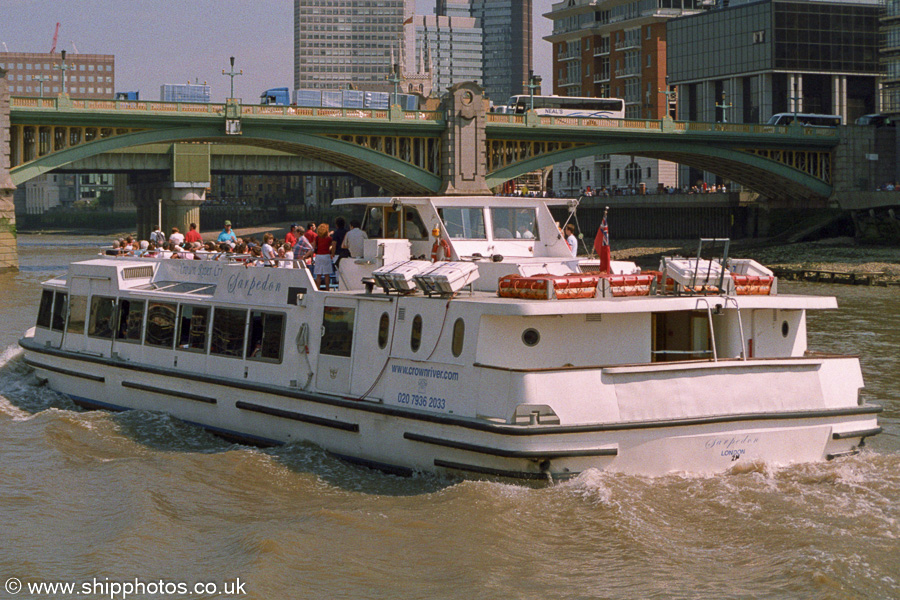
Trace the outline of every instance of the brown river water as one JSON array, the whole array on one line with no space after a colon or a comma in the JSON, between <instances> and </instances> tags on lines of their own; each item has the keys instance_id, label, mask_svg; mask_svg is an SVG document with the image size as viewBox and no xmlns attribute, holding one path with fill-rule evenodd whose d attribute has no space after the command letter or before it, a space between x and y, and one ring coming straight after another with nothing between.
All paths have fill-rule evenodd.
<instances>
[{"instance_id":1,"label":"brown river water","mask_svg":"<svg viewBox=\"0 0 900 600\"><path fill-rule=\"evenodd\" d=\"M869 441L863 454L833 462L775 469L763 466L714 477L669 476L655 479L593 472L543 490L492 482L452 481L428 475L401 478L347 465L313 446L301 444L266 450L231 444L161 414L137 411L120 414L83 411L42 385L24 363L16 341L35 319L42 281L64 271L69 260L90 257L105 240L101 238L20 235L21 272L0 276L0 524L0 599L15 598L400 598L473 599L698 598L900 599L900 289L780 283L780 291L838 296L839 310L809 315L810 349L861 355L867 400L885 407L880 419L885 432ZM35 588L40 583L73 583L75 592Z\"/></svg>"}]
</instances>

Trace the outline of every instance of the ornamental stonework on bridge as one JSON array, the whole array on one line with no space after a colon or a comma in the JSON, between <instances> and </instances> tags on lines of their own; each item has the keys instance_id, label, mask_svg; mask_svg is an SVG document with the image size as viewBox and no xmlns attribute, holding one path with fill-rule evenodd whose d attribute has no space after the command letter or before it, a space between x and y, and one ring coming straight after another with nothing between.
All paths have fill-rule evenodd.
<instances>
[{"instance_id":1,"label":"ornamental stonework on bridge","mask_svg":"<svg viewBox=\"0 0 900 600\"><path fill-rule=\"evenodd\" d=\"M9 88L5 70L0 69L0 271L18 268L18 260L15 233L15 213L13 195L15 188L10 175L10 111Z\"/></svg>"}]
</instances>

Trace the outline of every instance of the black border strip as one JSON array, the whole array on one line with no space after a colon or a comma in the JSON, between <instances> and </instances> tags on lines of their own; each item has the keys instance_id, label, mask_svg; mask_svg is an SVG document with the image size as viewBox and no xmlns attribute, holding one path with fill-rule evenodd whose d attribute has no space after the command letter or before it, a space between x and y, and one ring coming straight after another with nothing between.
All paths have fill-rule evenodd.
<instances>
[{"instance_id":1,"label":"black border strip","mask_svg":"<svg viewBox=\"0 0 900 600\"><path fill-rule=\"evenodd\" d=\"M537 473L506 470L454 462L435 458L434 463L435 467L440 467L471 472L500 477L516 479L548 481L548 476L543 473Z\"/></svg>"},{"instance_id":2,"label":"black border strip","mask_svg":"<svg viewBox=\"0 0 900 600\"><path fill-rule=\"evenodd\" d=\"M844 457L857 455L860 454L860 450L856 449L843 452L833 453L826 454L826 460L831 461L835 459Z\"/></svg>"},{"instance_id":3,"label":"black border strip","mask_svg":"<svg viewBox=\"0 0 900 600\"><path fill-rule=\"evenodd\" d=\"M105 383L105 378L101 376L92 375L63 368L47 365L43 365L25 358L22 360L28 365L33 367L50 371L69 376L86 379L101 383Z\"/></svg>"},{"instance_id":4,"label":"black border strip","mask_svg":"<svg viewBox=\"0 0 900 600\"><path fill-rule=\"evenodd\" d=\"M832 434L832 440L838 440L859 437L862 439L882 433L884 429L881 427L871 428L873 429L845 432L836 432Z\"/></svg>"},{"instance_id":5,"label":"black border strip","mask_svg":"<svg viewBox=\"0 0 900 600\"><path fill-rule=\"evenodd\" d=\"M501 435L518 436L535 436L610 431L618 431L692 426L736 422L827 418L882 413L883 407L876 405L867 405L849 408L800 411L788 413L756 413L658 421L581 425L531 427L507 424L500 424L435 413L420 412L374 402L302 391L218 377L184 373L176 370L82 355L38 345L23 337L18 343L27 351L116 368L131 370L223 386L233 389L253 391L334 406L412 420L459 427ZM31 366L39 368L48 368L30 361Z\"/></svg>"},{"instance_id":6,"label":"black border strip","mask_svg":"<svg viewBox=\"0 0 900 600\"><path fill-rule=\"evenodd\" d=\"M345 431L359 433L359 425L311 415L304 414L242 401L237 401L234 406L239 409L278 417L306 423L328 427Z\"/></svg>"},{"instance_id":7,"label":"black border strip","mask_svg":"<svg viewBox=\"0 0 900 600\"><path fill-rule=\"evenodd\" d=\"M593 448L570 450L550 450L540 451L506 450L462 442L437 438L409 432L405 432L403 437L408 440L483 454L507 458L539 459L573 457L617 456L618 448Z\"/></svg>"},{"instance_id":8,"label":"black border strip","mask_svg":"<svg viewBox=\"0 0 900 600\"><path fill-rule=\"evenodd\" d=\"M129 388L169 396L176 399L182 399L196 401L209 404L217 404L217 399L215 398L193 394L181 391L170 390L132 382L122 381L120 385L124 388Z\"/></svg>"}]
</instances>

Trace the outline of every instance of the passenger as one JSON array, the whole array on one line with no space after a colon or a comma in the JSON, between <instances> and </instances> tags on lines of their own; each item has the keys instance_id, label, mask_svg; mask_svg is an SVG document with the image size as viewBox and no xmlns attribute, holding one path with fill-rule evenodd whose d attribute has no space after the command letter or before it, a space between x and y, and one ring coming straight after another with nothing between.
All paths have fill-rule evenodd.
<instances>
[{"instance_id":1,"label":"passenger","mask_svg":"<svg viewBox=\"0 0 900 600\"><path fill-rule=\"evenodd\" d=\"M149 241L154 243L159 248L167 241L164 234L158 226L150 235L150 239Z\"/></svg>"},{"instance_id":2,"label":"passenger","mask_svg":"<svg viewBox=\"0 0 900 600\"><path fill-rule=\"evenodd\" d=\"M297 266L308 266L308 261L310 257L314 255L314 249L305 235L305 231L303 227L298 227L297 240L292 250Z\"/></svg>"},{"instance_id":3,"label":"passenger","mask_svg":"<svg viewBox=\"0 0 900 600\"><path fill-rule=\"evenodd\" d=\"M171 231L171 235L169 237L169 242L172 242L180 247L183 244L185 239L183 234L180 232L178 227L172 227Z\"/></svg>"},{"instance_id":4,"label":"passenger","mask_svg":"<svg viewBox=\"0 0 900 600\"><path fill-rule=\"evenodd\" d=\"M219 242L230 242L236 245L237 241L237 238L235 234L231 229L232 225L230 220L226 220L224 223L224 227L222 232L218 235L217 240Z\"/></svg>"},{"instance_id":5,"label":"passenger","mask_svg":"<svg viewBox=\"0 0 900 600\"><path fill-rule=\"evenodd\" d=\"M346 227L346 220L342 217L338 217L335 221L335 229L332 238L337 249L336 253L337 257L334 264L335 269L337 269L341 258L348 254L344 248L343 250L343 242L348 231Z\"/></svg>"},{"instance_id":6,"label":"passenger","mask_svg":"<svg viewBox=\"0 0 900 600\"><path fill-rule=\"evenodd\" d=\"M148 244L147 249L143 256L148 257L158 257L158 252L157 245L151 240Z\"/></svg>"},{"instance_id":7,"label":"passenger","mask_svg":"<svg viewBox=\"0 0 900 600\"><path fill-rule=\"evenodd\" d=\"M263 235L263 243L261 247L261 252L262 256L265 260L265 266L269 266L272 267L277 266L277 256L273 247L274 237L270 232Z\"/></svg>"},{"instance_id":8,"label":"passenger","mask_svg":"<svg viewBox=\"0 0 900 600\"><path fill-rule=\"evenodd\" d=\"M185 241L192 244L196 242L202 242L202 237L198 232L196 223L190 223L189 227L189 231L185 235Z\"/></svg>"},{"instance_id":9,"label":"passenger","mask_svg":"<svg viewBox=\"0 0 900 600\"><path fill-rule=\"evenodd\" d=\"M575 225L570 223L565 226L565 238L568 245L573 256L577 256L578 249L577 240L575 236Z\"/></svg>"},{"instance_id":10,"label":"passenger","mask_svg":"<svg viewBox=\"0 0 900 600\"><path fill-rule=\"evenodd\" d=\"M360 228L361 226L359 219L352 219L350 222L350 229L344 238L342 245L342 249L346 251L346 256L354 258L359 258L363 256L364 240L368 239L366 232Z\"/></svg>"},{"instance_id":11,"label":"passenger","mask_svg":"<svg viewBox=\"0 0 900 600\"><path fill-rule=\"evenodd\" d=\"M328 224L321 223L318 228L315 247L315 254L314 271L319 289L327 289L332 275L334 271L333 266L333 260L336 250L334 241L328 234Z\"/></svg>"},{"instance_id":12,"label":"passenger","mask_svg":"<svg viewBox=\"0 0 900 600\"><path fill-rule=\"evenodd\" d=\"M294 268L294 254L292 249L292 245L285 241L285 242L280 249L278 257L282 259L279 264L279 267L284 268Z\"/></svg>"},{"instance_id":13,"label":"passenger","mask_svg":"<svg viewBox=\"0 0 900 600\"><path fill-rule=\"evenodd\" d=\"M316 222L309 222L305 234L305 238L309 241L311 246L315 246L316 237L317 237Z\"/></svg>"},{"instance_id":14,"label":"passenger","mask_svg":"<svg viewBox=\"0 0 900 600\"><path fill-rule=\"evenodd\" d=\"M285 239L285 243L289 244L291 248L296 244L297 238L297 231L298 225L295 223L290 226L290 230L287 233Z\"/></svg>"}]
</instances>

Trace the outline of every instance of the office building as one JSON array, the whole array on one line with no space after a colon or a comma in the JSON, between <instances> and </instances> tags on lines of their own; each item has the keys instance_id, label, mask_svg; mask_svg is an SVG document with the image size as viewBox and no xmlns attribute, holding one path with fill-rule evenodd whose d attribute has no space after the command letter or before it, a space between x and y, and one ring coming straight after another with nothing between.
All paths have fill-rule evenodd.
<instances>
[{"instance_id":1,"label":"office building","mask_svg":"<svg viewBox=\"0 0 900 600\"><path fill-rule=\"evenodd\" d=\"M431 74L431 88L434 93L441 95L454 84L473 80L479 85L483 85L482 68L482 30L477 25L477 20L471 17L431 15L427 16L415 15L404 23L404 62L407 66L403 74L409 71L408 67L414 57L419 57L420 73L427 67ZM406 91L420 91L424 94L424 85L421 90L415 89Z\"/></svg>"},{"instance_id":2,"label":"office building","mask_svg":"<svg viewBox=\"0 0 900 600\"><path fill-rule=\"evenodd\" d=\"M399 51L404 22L414 14L414 0L294 0L294 88L333 89L345 89L351 86L366 91L392 91L392 84L387 81L392 65L391 53Z\"/></svg>"},{"instance_id":3,"label":"office building","mask_svg":"<svg viewBox=\"0 0 900 600\"><path fill-rule=\"evenodd\" d=\"M625 99L625 118L646 119L660 119L668 113L666 58L667 54L666 21L672 17L699 12L700 0L640 0L624 3L613 0L565 0L552 5L551 12L543 15L553 21L552 34L544 38L553 44L553 94L567 96L612 97ZM580 159L554 167L554 191L568 195L575 195L588 188L639 188L655 190L660 186L676 185L676 166L672 163L643 158L617 155Z\"/></svg>"},{"instance_id":4,"label":"office building","mask_svg":"<svg viewBox=\"0 0 900 600\"><path fill-rule=\"evenodd\" d=\"M0 52L0 69L6 69L10 96L40 97L43 92L43 97L54 97L63 92L63 86L70 97L77 99L98 98L113 99L115 86L115 57L111 55L66 53L64 61L61 53L44 53Z\"/></svg>"},{"instance_id":5,"label":"office building","mask_svg":"<svg viewBox=\"0 0 900 600\"><path fill-rule=\"evenodd\" d=\"M858 116L877 111L879 78L883 70L879 62L879 0L828 1L824 2L763 0L754 2L732 2L730 6L671 21L667 24L669 45L669 84L678 87L678 116L684 120L765 123L772 114L787 112L840 114L846 123L852 123Z\"/></svg>"},{"instance_id":6,"label":"office building","mask_svg":"<svg viewBox=\"0 0 900 600\"><path fill-rule=\"evenodd\" d=\"M164 84L160 86L160 101L166 102L210 103L211 99L210 86L204 82L203 84L196 83L176 84Z\"/></svg>"},{"instance_id":7,"label":"office building","mask_svg":"<svg viewBox=\"0 0 900 600\"><path fill-rule=\"evenodd\" d=\"M477 18L483 33L483 87L488 98L496 104L506 104L510 96L528 92L526 85L529 73L533 68L532 27L533 19L532 0L470 0L471 16ZM460 4L451 0L445 2L450 9L452 4Z\"/></svg>"},{"instance_id":8,"label":"office building","mask_svg":"<svg viewBox=\"0 0 900 600\"><path fill-rule=\"evenodd\" d=\"M882 66L884 73L881 112L890 115L894 118L900 118L900 0L886 0L884 11L881 15L881 31L883 43L881 48Z\"/></svg>"}]
</instances>

